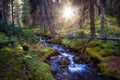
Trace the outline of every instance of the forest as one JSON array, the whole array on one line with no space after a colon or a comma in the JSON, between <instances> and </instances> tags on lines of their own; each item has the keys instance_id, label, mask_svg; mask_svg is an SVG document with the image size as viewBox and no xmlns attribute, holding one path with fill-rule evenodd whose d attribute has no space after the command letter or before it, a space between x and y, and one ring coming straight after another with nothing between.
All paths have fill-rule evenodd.
<instances>
[{"instance_id":1,"label":"forest","mask_svg":"<svg viewBox=\"0 0 120 80\"><path fill-rule=\"evenodd\" d=\"M120 0L0 0L0 80L120 80Z\"/></svg>"}]
</instances>

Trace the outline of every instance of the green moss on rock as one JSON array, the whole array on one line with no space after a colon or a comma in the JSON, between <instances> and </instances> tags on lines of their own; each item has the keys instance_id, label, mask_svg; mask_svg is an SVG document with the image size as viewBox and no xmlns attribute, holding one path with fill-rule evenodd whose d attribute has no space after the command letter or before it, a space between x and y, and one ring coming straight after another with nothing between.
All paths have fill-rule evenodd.
<instances>
[{"instance_id":1,"label":"green moss on rock","mask_svg":"<svg viewBox=\"0 0 120 80\"><path fill-rule=\"evenodd\" d=\"M45 59L51 56L52 55L56 55L57 53L55 50L49 47L45 47L45 48L38 50L38 56L39 56L44 59Z\"/></svg>"},{"instance_id":2,"label":"green moss on rock","mask_svg":"<svg viewBox=\"0 0 120 80\"><path fill-rule=\"evenodd\" d=\"M28 70L27 72L25 65L24 64L24 60L25 60L23 55L22 54L18 54L19 52L18 50L14 50L14 49L9 47L5 47L1 49L0 50L0 59L1 57L0 64L0 80L17 80L15 79L22 80L26 80L30 79L30 75Z\"/></svg>"},{"instance_id":3,"label":"green moss on rock","mask_svg":"<svg viewBox=\"0 0 120 80\"><path fill-rule=\"evenodd\" d=\"M50 66L47 64L43 62L36 56L31 55L27 60L26 63L28 67L28 68L30 71L32 75L32 79L35 80L55 80L50 71Z\"/></svg>"},{"instance_id":4,"label":"green moss on rock","mask_svg":"<svg viewBox=\"0 0 120 80\"><path fill-rule=\"evenodd\" d=\"M104 56L105 57L113 55L116 55L119 50L119 47L115 45L117 45L117 43L113 42L104 42L100 40L97 41L96 39L95 41L91 41L86 49L86 52L92 57L97 59L101 61L102 60L104 60Z\"/></svg>"}]
</instances>

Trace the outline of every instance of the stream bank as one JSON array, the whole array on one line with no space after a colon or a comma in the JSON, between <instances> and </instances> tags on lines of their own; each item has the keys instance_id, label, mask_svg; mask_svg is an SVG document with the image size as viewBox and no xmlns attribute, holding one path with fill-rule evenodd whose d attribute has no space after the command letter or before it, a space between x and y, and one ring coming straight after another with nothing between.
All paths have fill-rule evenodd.
<instances>
[{"instance_id":1,"label":"stream bank","mask_svg":"<svg viewBox=\"0 0 120 80\"><path fill-rule=\"evenodd\" d=\"M88 63L84 63L84 62L80 64L76 63L73 58L74 56L74 52L69 51L68 49L63 46L59 44L54 44L49 42L48 43L46 39L42 38L41 37L40 42L41 42L46 46L48 46L58 51L59 53L59 55L54 56L50 58L51 66L51 70L55 78L55 79L60 80L111 80L108 78L102 78L98 76L98 74L97 70L93 69L94 65L93 67L93 64Z\"/></svg>"}]
</instances>

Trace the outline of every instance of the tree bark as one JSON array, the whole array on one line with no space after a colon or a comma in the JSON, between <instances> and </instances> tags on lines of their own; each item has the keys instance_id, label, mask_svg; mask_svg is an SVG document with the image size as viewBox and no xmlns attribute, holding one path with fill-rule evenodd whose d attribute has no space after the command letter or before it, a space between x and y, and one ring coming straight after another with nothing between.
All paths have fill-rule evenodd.
<instances>
[{"instance_id":1,"label":"tree bark","mask_svg":"<svg viewBox=\"0 0 120 80\"><path fill-rule=\"evenodd\" d=\"M2 0L2 20L5 21L6 21L6 7L5 0Z\"/></svg>"},{"instance_id":2,"label":"tree bark","mask_svg":"<svg viewBox=\"0 0 120 80\"><path fill-rule=\"evenodd\" d=\"M104 24L105 14L105 10L104 6L105 8L104 4L104 0L100 0L101 2L100 1L101 5L101 16L100 14L101 22L101 28L100 37L105 37L104 30Z\"/></svg>"},{"instance_id":3,"label":"tree bark","mask_svg":"<svg viewBox=\"0 0 120 80\"><path fill-rule=\"evenodd\" d=\"M48 0L45 0L45 5L47 10L47 14L50 26L49 25L49 29L52 35L55 35L56 34L55 29L53 17L52 12L52 10Z\"/></svg>"},{"instance_id":4,"label":"tree bark","mask_svg":"<svg viewBox=\"0 0 120 80\"><path fill-rule=\"evenodd\" d=\"M11 12L12 16L12 26L14 29L14 10L13 12L14 8L13 10L14 5L14 3L13 5L14 0L9 1L11 2L12 12L11 10L12 14Z\"/></svg>"},{"instance_id":5,"label":"tree bark","mask_svg":"<svg viewBox=\"0 0 120 80\"><path fill-rule=\"evenodd\" d=\"M91 31L91 39L94 40L95 40L96 37L95 32L95 27L94 14L95 16L94 11L94 6L95 0L90 0L90 19Z\"/></svg>"},{"instance_id":6,"label":"tree bark","mask_svg":"<svg viewBox=\"0 0 120 80\"><path fill-rule=\"evenodd\" d=\"M42 22L41 20L42 24L43 25L41 25L43 30L47 30L45 29L46 25L46 21L45 12L45 5L44 0L41 0L42 3L41 8L41 13L42 17L41 15L42 20L41 18Z\"/></svg>"}]
</instances>

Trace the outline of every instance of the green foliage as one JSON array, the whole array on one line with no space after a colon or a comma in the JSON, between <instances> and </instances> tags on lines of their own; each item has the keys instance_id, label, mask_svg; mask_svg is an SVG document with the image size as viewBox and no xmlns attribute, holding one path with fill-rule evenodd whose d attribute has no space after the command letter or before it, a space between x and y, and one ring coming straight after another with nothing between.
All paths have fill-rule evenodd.
<instances>
[{"instance_id":1,"label":"green foliage","mask_svg":"<svg viewBox=\"0 0 120 80\"><path fill-rule=\"evenodd\" d=\"M8 33L9 31L10 29L11 31L11 26L9 25L7 21L2 21L1 19L0 24L0 31L3 32Z\"/></svg>"},{"instance_id":2,"label":"green foliage","mask_svg":"<svg viewBox=\"0 0 120 80\"><path fill-rule=\"evenodd\" d=\"M7 21L0 21L0 32L2 32L6 34L6 35L10 37L10 36L14 35L18 35L21 31L21 27L19 26L14 26L13 28L13 25L8 23Z\"/></svg>"},{"instance_id":3,"label":"green foliage","mask_svg":"<svg viewBox=\"0 0 120 80\"><path fill-rule=\"evenodd\" d=\"M32 75L32 79L35 80L55 80L50 71L50 66L47 64L43 62L41 62L41 60L36 56L31 55L31 57L30 55L26 61L26 64Z\"/></svg>"},{"instance_id":4,"label":"green foliage","mask_svg":"<svg viewBox=\"0 0 120 80\"><path fill-rule=\"evenodd\" d=\"M100 18L101 17L97 17L95 21L95 24L98 28L100 25L100 21L101 23Z\"/></svg>"},{"instance_id":5,"label":"green foliage","mask_svg":"<svg viewBox=\"0 0 120 80\"><path fill-rule=\"evenodd\" d=\"M16 44L14 45L20 45L20 42L18 37L16 36L11 36L10 39L12 41Z\"/></svg>"},{"instance_id":6,"label":"green foliage","mask_svg":"<svg viewBox=\"0 0 120 80\"><path fill-rule=\"evenodd\" d=\"M0 42L5 42L9 40L9 38L4 34L0 34Z\"/></svg>"},{"instance_id":7,"label":"green foliage","mask_svg":"<svg viewBox=\"0 0 120 80\"><path fill-rule=\"evenodd\" d=\"M86 33L83 31L80 30L76 32L76 37L81 38L86 38Z\"/></svg>"},{"instance_id":8,"label":"green foliage","mask_svg":"<svg viewBox=\"0 0 120 80\"><path fill-rule=\"evenodd\" d=\"M21 33L22 37L26 40L32 42L36 42L36 38L33 32L33 30L28 28L29 29L23 29Z\"/></svg>"},{"instance_id":9,"label":"green foliage","mask_svg":"<svg viewBox=\"0 0 120 80\"><path fill-rule=\"evenodd\" d=\"M20 43L19 39L17 38L19 37L13 36L8 36L5 34L1 33L0 36L0 42L2 43L6 43L10 41L15 43L10 43L13 45L19 45Z\"/></svg>"},{"instance_id":10,"label":"green foliage","mask_svg":"<svg viewBox=\"0 0 120 80\"><path fill-rule=\"evenodd\" d=\"M120 35L120 27L114 26L111 27L114 32L113 33L109 33L109 34L119 37Z\"/></svg>"},{"instance_id":11,"label":"green foliage","mask_svg":"<svg viewBox=\"0 0 120 80\"><path fill-rule=\"evenodd\" d=\"M107 16L107 18L106 18L108 22L112 25L118 25L118 20L115 18L117 17Z\"/></svg>"},{"instance_id":12,"label":"green foliage","mask_svg":"<svg viewBox=\"0 0 120 80\"><path fill-rule=\"evenodd\" d=\"M118 21L115 17L107 16L107 18L105 18L104 31L106 36L109 37L115 36L119 37L120 35L120 30L118 26L117 28L118 24ZM101 26L100 17L97 17L95 21L96 29L96 33L97 31L96 35L99 36L101 30Z\"/></svg>"}]
</instances>

